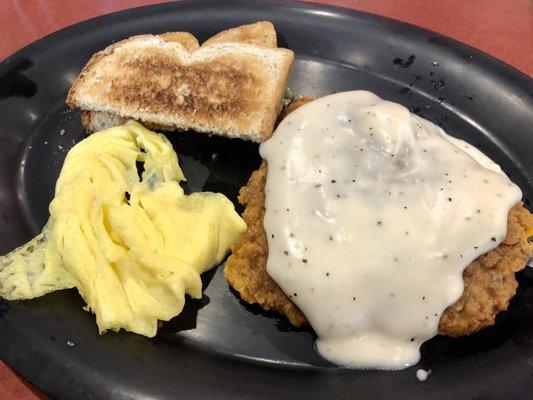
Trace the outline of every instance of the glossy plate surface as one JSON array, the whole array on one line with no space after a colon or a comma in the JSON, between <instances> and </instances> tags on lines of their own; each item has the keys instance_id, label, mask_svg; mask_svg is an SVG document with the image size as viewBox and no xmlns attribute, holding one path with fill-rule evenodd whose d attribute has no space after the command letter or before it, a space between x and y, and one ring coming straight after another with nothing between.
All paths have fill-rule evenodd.
<instances>
[{"instance_id":1,"label":"glossy plate surface","mask_svg":"<svg viewBox=\"0 0 533 400\"><path fill-rule=\"evenodd\" d=\"M384 98L404 104L422 116L438 123L452 135L468 140L493 158L522 189L527 206L533 194L533 110L532 81L520 72L476 50L436 34L384 18L348 10L310 4L275 1L205 1L201 0L139 8L101 17L67 28L28 46L0 64L0 250L3 254L37 234L46 222L56 180L67 150L84 137L78 113L65 109L64 100L68 88L91 55L111 43L135 34L187 30L202 40L223 29L263 19L275 22L281 46L289 47L297 53L289 85L295 94L308 96L355 89L368 89ZM83 302L74 290L58 292L31 301L0 303L0 357L40 389L61 399L100 398L209 398L351 398L460 399L525 398L533 384L533 275L530 271L519 274L520 287L509 311L500 315L496 326L470 337L455 339L437 337L424 345L422 361L418 366L397 372L353 371L332 366L315 355L311 330L294 330L281 318L240 302L222 277L222 267L204 276L205 294L200 301L188 301L183 314L163 326L154 340L122 332L99 336L92 315L82 310ZM237 192L260 162L255 144L200 135L168 134L178 154L191 191L206 190L221 191L235 201ZM416 369L431 368L434 372L424 384L415 379Z\"/></svg>"}]
</instances>

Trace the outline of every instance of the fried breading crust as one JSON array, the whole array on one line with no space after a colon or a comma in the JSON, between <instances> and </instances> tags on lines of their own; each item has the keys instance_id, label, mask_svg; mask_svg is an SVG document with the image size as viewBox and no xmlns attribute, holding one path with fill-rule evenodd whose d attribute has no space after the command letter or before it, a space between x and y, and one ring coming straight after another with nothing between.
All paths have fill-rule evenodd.
<instances>
[{"instance_id":1,"label":"fried breading crust","mask_svg":"<svg viewBox=\"0 0 533 400\"><path fill-rule=\"evenodd\" d=\"M309 102L310 102L316 99L313 97L302 97L295 99L287 105L282 109L278 118L278 122L282 120L293 111Z\"/></svg>"},{"instance_id":2,"label":"fried breading crust","mask_svg":"<svg viewBox=\"0 0 533 400\"><path fill-rule=\"evenodd\" d=\"M307 323L307 319L268 274L266 270L268 251L268 245L263 223L265 211L264 201L265 195L264 191L267 172L267 165L264 161L259 169L253 172L247 185L241 188L238 201L245 206L243 217L247 225L247 229L238 242L232 247L230 256L225 265L224 274L231 286L238 291L242 299L250 304L257 303L265 310L273 310L285 315L294 326L298 327Z\"/></svg>"},{"instance_id":3,"label":"fried breading crust","mask_svg":"<svg viewBox=\"0 0 533 400\"><path fill-rule=\"evenodd\" d=\"M445 310L439 322L439 334L451 336L467 335L494 324L495 316L501 311L507 309L510 300L516 292L517 284L514 274L523 268L533 251L533 244L528 241L533 225L533 215L519 203L509 213L507 234L503 242L495 249L473 261L463 272L464 292L458 301ZM239 202L245 206L243 217L249 227L234 247L225 267L224 274L231 286L239 292L242 299L250 304L257 303L265 310L273 310L285 315L294 326L298 327L308 323L307 319L266 272L268 245L263 225L266 175L268 166L264 161L259 169L252 173L249 183L240 190ZM315 98L305 97L294 101L283 109L278 120L280 121L293 111Z\"/></svg>"},{"instance_id":4,"label":"fried breading crust","mask_svg":"<svg viewBox=\"0 0 533 400\"><path fill-rule=\"evenodd\" d=\"M439 322L439 334L451 336L459 336L473 333L485 327L493 325L496 316L499 312L507 309L509 302L514 295L518 285L514 274L524 268L528 258L532 256L533 244L528 241L529 232L533 226L533 215L519 203L510 210L508 217L507 235L504 240L498 247L473 261L463 272L464 292L458 301L446 309Z\"/></svg>"},{"instance_id":5,"label":"fried breading crust","mask_svg":"<svg viewBox=\"0 0 533 400\"><path fill-rule=\"evenodd\" d=\"M445 310L439 322L439 334L451 336L460 336L473 333L483 328L494 324L494 319L499 312L507 309L510 299L514 296L517 286L514 273L522 269L533 251L533 245L528 242L528 229L533 228L533 215L520 204L513 207L509 213L507 234L503 242L495 249L473 261L465 270L463 274L465 285L463 294L457 302ZM239 241L232 249L232 254L227 261L224 274L231 286L239 292L242 299L250 304L257 303L265 310L273 310L285 315L294 326L298 327L308 323L306 318L303 314L267 273L266 268L268 249L266 234L263 225L265 209L264 205L267 165L264 161L260 168L253 173L247 185L240 189L239 202L245 206L243 217L248 227L247 231L242 235Z\"/></svg>"}]
</instances>

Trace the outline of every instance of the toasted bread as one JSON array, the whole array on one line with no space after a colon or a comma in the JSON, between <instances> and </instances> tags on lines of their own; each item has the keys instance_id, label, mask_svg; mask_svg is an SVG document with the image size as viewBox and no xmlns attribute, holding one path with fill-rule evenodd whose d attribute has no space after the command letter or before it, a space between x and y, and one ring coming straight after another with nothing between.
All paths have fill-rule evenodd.
<instances>
[{"instance_id":1,"label":"toasted bread","mask_svg":"<svg viewBox=\"0 0 533 400\"><path fill-rule=\"evenodd\" d=\"M215 43L230 42L248 43L271 48L277 48L277 39L275 30L273 24L267 21L263 21L252 24L245 25L223 31L217 34L204 42L202 46L210 45Z\"/></svg>"},{"instance_id":2,"label":"toasted bread","mask_svg":"<svg viewBox=\"0 0 533 400\"><path fill-rule=\"evenodd\" d=\"M148 126L166 130L191 130L261 142L271 136L293 59L293 51L275 48L275 32L271 23L261 22L222 32L200 47L192 35L182 32L171 32L160 35L140 35L119 42L94 55L82 71L68 93L67 104L72 108L78 108L84 111L82 122L89 132L116 125L130 118L135 119Z\"/></svg>"},{"instance_id":3,"label":"toasted bread","mask_svg":"<svg viewBox=\"0 0 533 400\"><path fill-rule=\"evenodd\" d=\"M83 126L88 134L125 124L131 118L123 117L113 113L97 111L83 111L81 115L81 121ZM164 131L174 131L176 128L169 126L148 122L143 122L143 125L149 129Z\"/></svg>"},{"instance_id":4,"label":"toasted bread","mask_svg":"<svg viewBox=\"0 0 533 400\"><path fill-rule=\"evenodd\" d=\"M187 32L168 32L157 35L167 42L176 42L181 44L190 52L197 50L200 46L198 40L191 33Z\"/></svg>"}]
</instances>

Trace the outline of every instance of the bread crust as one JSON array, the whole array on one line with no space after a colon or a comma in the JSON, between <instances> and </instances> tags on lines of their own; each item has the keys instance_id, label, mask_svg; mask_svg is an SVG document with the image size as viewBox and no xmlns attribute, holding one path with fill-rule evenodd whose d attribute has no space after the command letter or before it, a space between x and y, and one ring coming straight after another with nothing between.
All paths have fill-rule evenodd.
<instances>
[{"instance_id":1,"label":"bread crust","mask_svg":"<svg viewBox=\"0 0 533 400\"><path fill-rule=\"evenodd\" d=\"M187 32L167 32L158 35L159 37L168 42L176 42L182 45L190 52L196 51L200 46L198 40L191 33Z\"/></svg>"},{"instance_id":2,"label":"bread crust","mask_svg":"<svg viewBox=\"0 0 533 400\"><path fill-rule=\"evenodd\" d=\"M248 43L271 48L277 48L277 39L275 30L273 24L267 21L261 21L253 24L244 25L226 30L219 33L204 42L202 46L210 45L215 43L230 42Z\"/></svg>"}]
</instances>

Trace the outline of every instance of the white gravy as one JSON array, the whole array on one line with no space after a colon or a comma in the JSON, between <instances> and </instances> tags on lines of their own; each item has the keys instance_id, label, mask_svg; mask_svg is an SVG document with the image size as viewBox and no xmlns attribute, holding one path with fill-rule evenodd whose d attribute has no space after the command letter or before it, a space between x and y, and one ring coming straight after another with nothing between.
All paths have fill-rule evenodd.
<instances>
[{"instance_id":1,"label":"white gravy","mask_svg":"<svg viewBox=\"0 0 533 400\"><path fill-rule=\"evenodd\" d=\"M404 106L383 100L367 91L351 91L327 96L306 104L292 113L281 122L271 139L261 145L260 152L268 164L264 226L268 237L268 273L303 312L318 335L316 346L322 356L337 364L358 368L400 369L417 363L421 344L437 334L438 323L443 311L460 297L463 291L462 273L465 267L480 255L496 247L506 235L508 211L521 199L521 190L504 175L499 167L473 146L450 136L431 122L412 114Z\"/></svg>"}]
</instances>

